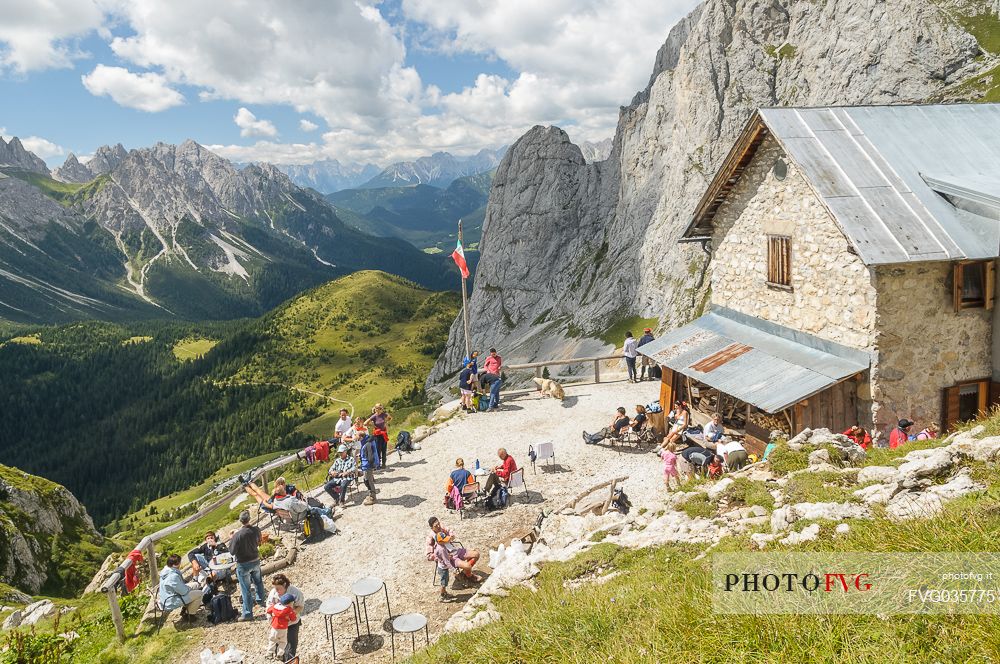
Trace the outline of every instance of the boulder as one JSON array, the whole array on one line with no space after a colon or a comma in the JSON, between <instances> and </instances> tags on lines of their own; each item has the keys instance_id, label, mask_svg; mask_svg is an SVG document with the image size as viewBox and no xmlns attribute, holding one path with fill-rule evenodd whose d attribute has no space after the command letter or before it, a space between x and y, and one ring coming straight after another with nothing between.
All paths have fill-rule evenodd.
<instances>
[{"instance_id":1,"label":"boulder","mask_svg":"<svg viewBox=\"0 0 1000 664\"><path fill-rule=\"evenodd\" d=\"M887 504L897 490L897 486L894 482L893 484L873 484L855 491L852 493L868 505L877 504Z\"/></svg>"},{"instance_id":2,"label":"boulder","mask_svg":"<svg viewBox=\"0 0 1000 664\"><path fill-rule=\"evenodd\" d=\"M990 436L976 441L965 433L958 435L948 448L953 455L980 461L997 461L1000 456L1000 436Z\"/></svg>"},{"instance_id":3,"label":"boulder","mask_svg":"<svg viewBox=\"0 0 1000 664\"><path fill-rule=\"evenodd\" d=\"M771 516L771 530L776 533L787 530L789 526L800 519L817 520L841 520L851 518L867 518L871 515L868 506L851 503L841 503L827 502L825 503L800 503L785 506L775 510Z\"/></svg>"},{"instance_id":4,"label":"boulder","mask_svg":"<svg viewBox=\"0 0 1000 664\"><path fill-rule=\"evenodd\" d=\"M755 533L750 536L752 544L759 549L764 549L768 543L772 542L780 536L776 534L760 533Z\"/></svg>"},{"instance_id":5,"label":"boulder","mask_svg":"<svg viewBox=\"0 0 1000 664\"><path fill-rule=\"evenodd\" d=\"M939 496L942 500L952 500L974 492L985 490L986 487L973 481L967 469L963 469L950 480L944 484L932 486L926 492Z\"/></svg>"},{"instance_id":6,"label":"boulder","mask_svg":"<svg viewBox=\"0 0 1000 664\"><path fill-rule=\"evenodd\" d=\"M791 533L778 542L786 545L794 545L817 539L820 531L820 524L810 524L801 531Z\"/></svg>"},{"instance_id":7,"label":"boulder","mask_svg":"<svg viewBox=\"0 0 1000 664\"><path fill-rule=\"evenodd\" d=\"M861 469L858 473L858 483L863 485L876 482L883 483L892 482L896 480L899 472L897 468L888 466L869 466Z\"/></svg>"},{"instance_id":8,"label":"boulder","mask_svg":"<svg viewBox=\"0 0 1000 664\"><path fill-rule=\"evenodd\" d=\"M34 625L42 619L56 612L56 608L52 601L45 599L30 604L23 609L24 615L20 625Z\"/></svg>"},{"instance_id":9,"label":"boulder","mask_svg":"<svg viewBox=\"0 0 1000 664\"><path fill-rule=\"evenodd\" d=\"M22 610L16 610L6 618L2 626L2 630L8 630L20 626L22 622L24 614Z\"/></svg>"},{"instance_id":10,"label":"boulder","mask_svg":"<svg viewBox=\"0 0 1000 664\"><path fill-rule=\"evenodd\" d=\"M808 457L808 462L810 466L814 466L822 464L829 464L831 460L829 451L825 448L817 449L811 452Z\"/></svg>"},{"instance_id":11,"label":"boulder","mask_svg":"<svg viewBox=\"0 0 1000 664\"><path fill-rule=\"evenodd\" d=\"M840 523L835 528L835 534L838 536L843 536L849 533L851 528L849 524L845 523Z\"/></svg>"},{"instance_id":12,"label":"boulder","mask_svg":"<svg viewBox=\"0 0 1000 664\"><path fill-rule=\"evenodd\" d=\"M943 512L943 501L941 497L931 492L903 492L895 495L885 508L888 518L894 521L901 521L916 518L931 518Z\"/></svg>"},{"instance_id":13,"label":"boulder","mask_svg":"<svg viewBox=\"0 0 1000 664\"><path fill-rule=\"evenodd\" d=\"M715 484L708 488L707 492L708 498L714 501L719 499L729 486L733 484L734 480L729 477L724 477L716 482Z\"/></svg>"},{"instance_id":14,"label":"boulder","mask_svg":"<svg viewBox=\"0 0 1000 664\"><path fill-rule=\"evenodd\" d=\"M926 485L922 480L932 480L940 477L950 472L954 464L949 448L936 448L932 450L919 450L911 453L906 457L907 461L899 467L898 474L900 485L905 488L912 488Z\"/></svg>"}]
</instances>

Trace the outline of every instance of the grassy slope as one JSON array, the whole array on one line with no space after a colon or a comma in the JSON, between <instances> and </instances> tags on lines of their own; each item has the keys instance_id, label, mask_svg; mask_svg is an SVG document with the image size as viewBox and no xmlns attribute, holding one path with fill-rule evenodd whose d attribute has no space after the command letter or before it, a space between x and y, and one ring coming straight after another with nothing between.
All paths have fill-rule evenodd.
<instances>
[{"instance_id":1,"label":"grassy slope","mask_svg":"<svg viewBox=\"0 0 1000 664\"><path fill-rule=\"evenodd\" d=\"M329 395L352 403L359 414L376 402L389 403L422 382L440 351L448 329L458 310L458 295L451 293L435 293L424 290L403 279L378 272L366 271L347 276L303 294L271 314L264 322L272 342L253 356L233 379L237 382L276 382ZM330 413L339 409L342 403L327 403L328 414L318 425L304 429L318 435L329 435Z\"/></svg>"},{"instance_id":2,"label":"grassy slope","mask_svg":"<svg viewBox=\"0 0 1000 664\"><path fill-rule=\"evenodd\" d=\"M497 604L504 619L472 632L446 636L414 659L418 662L512 661L537 662L921 662L996 661L1000 656L1000 617L984 615L953 616L751 615L715 616L711 609L711 554L695 561L705 547L673 545L628 551L609 543L603 543L565 563L548 563L536 579L537 593L519 586ZM911 551L979 552L996 550L996 533L1000 531L1000 471L995 465L971 464L973 478L987 485L989 490L948 503L942 516L895 524L883 518L853 522L847 536L832 538L834 523L822 522L820 539L795 547L772 544L767 550L904 552ZM842 500L844 490L835 483L802 481L802 486L787 488L810 500ZM615 570L623 574L602 585L586 584L574 590L564 588L565 581L592 575L600 568L599 576ZM876 450L866 465L895 464L917 444L896 451ZM715 552L752 551L748 535L722 539ZM1000 435L1000 413L985 420L988 435ZM919 444L925 448L942 444L937 441Z\"/></svg>"}]
</instances>

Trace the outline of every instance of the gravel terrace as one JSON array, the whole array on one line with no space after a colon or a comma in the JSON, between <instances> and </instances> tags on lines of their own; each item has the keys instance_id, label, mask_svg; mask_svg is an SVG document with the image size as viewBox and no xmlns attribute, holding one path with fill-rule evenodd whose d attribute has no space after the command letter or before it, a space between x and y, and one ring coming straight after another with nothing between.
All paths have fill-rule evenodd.
<instances>
[{"instance_id":1,"label":"gravel terrace","mask_svg":"<svg viewBox=\"0 0 1000 664\"><path fill-rule=\"evenodd\" d=\"M618 476L630 476L623 485L635 506L649 505L663 493L660 460L650 452L615 451L603 445L585 446L581 439L581 430L596 431L607 424L616 406L623 405L632 413L636 403L648 403L658 398L658 381L633 384L618 382L568 387L565 402L533 395L507 399L500 412L464 415L422 442L422 449L402 457L390 455L389 467L375 476L380 498L373 507L360 505L364 492L355 493L337 522L341 533L301 549L295 564L283 571L306 595L307 605L300 634L299 654L302 664L333 661L322 618L316 611L322 598L350 594L350 584L364 575L385 579L394 615L416 611L428 616L431 639L438 637L447 619L475 592L475 587L464 585L453 576L449 591L460 599L446 604L438 601L438 588L431 584L432 564L424 558L428 516L437 515L467 547L481 550L483 557L477 570L486 574L489 549L509 540L511 533L531 526L541 509L555 510L587 488ZM477 457L485 468L499 464L495 451L503 445L521 466L526 465L525 480L532 500L526 504L524 492L515 492L506 510L484 514L467 512L464 521L443 507L444 485L456 457L463 456L470 471ZM265 661L267 624L258 608L255 622L226 624L191 633L200 640L185 659L194 663L205 646L217 651L231 643L245 652L247 664ZM392 659L384 595L374 595L367 601L373 634L382 637L381 647L369 654L357 653L352 646L355 630L350 612L336 618L337 661L381 662ZM557 466L532 473L527 455L528 445L548 440L554 441ZM396 647L409 654L409 636L397 637Z\"/></svg>"}]
</instances>

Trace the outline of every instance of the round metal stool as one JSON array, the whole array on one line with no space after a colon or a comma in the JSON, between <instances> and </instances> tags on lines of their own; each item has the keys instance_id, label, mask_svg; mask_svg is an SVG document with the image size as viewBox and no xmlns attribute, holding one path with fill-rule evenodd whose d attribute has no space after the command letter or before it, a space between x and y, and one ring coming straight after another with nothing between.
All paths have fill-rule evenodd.
<instances>
[{"instance_id":1,"label":"round metal stool","mask_svg":"<svg viewBox=\"0 0 1000 664\"><path fill-rule=\"evenodd\" d=\"M388 614L390 621L392 617L387 588L383 580L375 577L364 577L354 582L351 587L351 591L360 602L359 615L362 607L363 609L367 635L371 636L369 620L367 610L367 597L377 593L381 590L384 590Z\"/></svg>"},{"instance_id":2,"label":"round metal stool","mask_svg":"<svg viewBox=\"0 0 1000 664\"><path fill-rule=\"evenodd\" d=\"M345 612L349 609L353 609L353 616L355 620L357 634L360 639L360 631L358 610L354 600L344 596L337 596L323 601L317 611L323 616L327 637L331 644L334 658L336 657L335 640L333 625L333 617Z\"/></svg>"},{"instance_id":3,"label":"round metal stool","mask_svg":"<svg viewBox=\"0 0 1000 664\"><path fill-rule=\"evenodd\" d=\"M403 634L409 633L411 636L411 644L413 653L415 653L415 633L422 629L425 631L425 644L429 644L428 620L424 615L417 613L403 614L392 620L392 655L395 660L395 650L394 637L397 632Z\"/></svg>"}]
</instances>

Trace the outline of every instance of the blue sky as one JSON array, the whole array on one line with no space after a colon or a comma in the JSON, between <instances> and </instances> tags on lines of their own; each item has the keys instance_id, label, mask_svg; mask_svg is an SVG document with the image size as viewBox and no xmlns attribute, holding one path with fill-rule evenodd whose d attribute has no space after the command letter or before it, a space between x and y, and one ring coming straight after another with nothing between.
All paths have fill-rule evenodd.
<instances>
[{"instance_id":1,"label":"blue sky","mask_svg":"<svg viewBox=\"0 0 1000 664\"><path fill-rule=\"evenodd\" d=\"M0 100L0 128L5 136L16 135L54 166L70 151L86 156L101 144L121 142L128 148L191 138L237 161L262 159L283 163L306 163L325 158L384 164L444 149L460 155L511 142L534 124L561 124L575 140L598 140L613 135L618 107L646 83L655 54L671 26L694 2L551 0L545 4L512 0L497 3L468 0L394 0L382 3L311 0L282 4L259 0L206 3L202 0L50 0L46 3L0 0Z\"/></svg>"}]
</instances>

